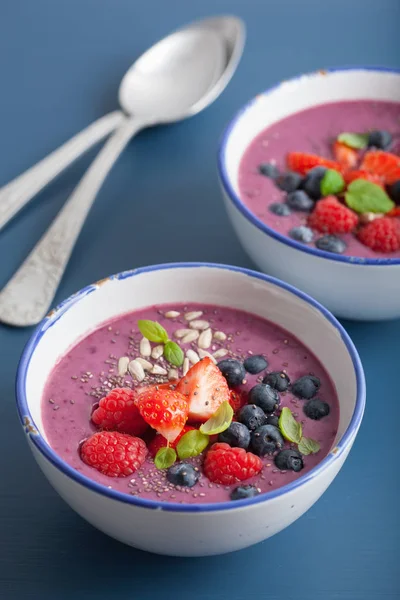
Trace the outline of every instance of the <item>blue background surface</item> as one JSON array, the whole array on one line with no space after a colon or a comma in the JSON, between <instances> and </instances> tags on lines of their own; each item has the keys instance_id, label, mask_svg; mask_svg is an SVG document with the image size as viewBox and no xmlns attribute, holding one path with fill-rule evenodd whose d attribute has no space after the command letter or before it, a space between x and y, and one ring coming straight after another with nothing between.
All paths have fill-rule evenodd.
<instances>
[{"instance_id":1,"label":"blue background surface","mask_svg":"<svg viewBox=\"0 0 400 600\"><path fill-rule=\"evenodd\" d=\"M2 0L0 7L0 186L13 178L102 114L116 108L118 82L132 61L151 44L181 24L209 14L235 13L246 20L248 31L247 47L237 74L224 94L205 113L178 125L145 132L130 144L104 185L80 237L57 296L57 302L83 286L110 273L154 262L204 260L254 267L239 246L225 216L217 184L215 156L219 135L234 112L255 93L284 78L322 67L355 64L370 64L400 67L400 4L398 0L279 0L148 0L141 2L130 0ZM271 600L393 600L400 596L399 562L399 402L398 372L400 325L400 321L377 324L344 323L359 350L367 375L368 403L365 419L351 454L337 480L313 508L287 530L257 546L230 555L200 559L173 559L146 554L116 543L84 522L55 494L34 463L17 420L14 402L14 380L17 361L31 331L0 327L0 593L1 599L64 600L175 599L179 593L192 600L238 600L267 598ZM53 218L94 156L93 151L35 199L0 235L0 287L4 284Z\"/></svg>"}]
</instances>

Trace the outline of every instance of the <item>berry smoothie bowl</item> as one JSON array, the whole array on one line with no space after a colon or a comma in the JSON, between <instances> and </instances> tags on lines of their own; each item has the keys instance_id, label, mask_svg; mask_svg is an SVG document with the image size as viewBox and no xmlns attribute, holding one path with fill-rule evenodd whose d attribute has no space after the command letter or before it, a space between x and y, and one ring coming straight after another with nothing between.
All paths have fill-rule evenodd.
<instances>
[{"instance_id":1,"label":"berry smoothie bowl","mask_svg":"<svg viewBox=\"0 0 400 600\"><path fill-rule=\"evenodd\" d=\"M244 248L262 270L296 285L318 299L338 316L364 320L396 318L400 316L400 306L397 300L400 290L400 72L385 69L353 68L318 72L284 82L258 96L241 110L226 129L219 153L219 173L228 214Z\"/></svg>"},{"instance_id":2,"label":"berry smoothie bowl","mask_svg":"<svg viewBox=\"0 0 400 600\"><path fill-rule=\"evenodd\" d=\"M81 516L106 533L134 547L163 554L189 556L217 554L240 549L272 536L302 515L315 502L336 476L349 452L361 423L365 401L365 386L362 366L351 340L333 316L315 301L289 286L264 275L234 267L195 263L154 266L120 274L85 288L51 313L37 328L23 354L17 376L17 401L19 414L35 459L56 490Z\"/></svg>"}]
</instances>

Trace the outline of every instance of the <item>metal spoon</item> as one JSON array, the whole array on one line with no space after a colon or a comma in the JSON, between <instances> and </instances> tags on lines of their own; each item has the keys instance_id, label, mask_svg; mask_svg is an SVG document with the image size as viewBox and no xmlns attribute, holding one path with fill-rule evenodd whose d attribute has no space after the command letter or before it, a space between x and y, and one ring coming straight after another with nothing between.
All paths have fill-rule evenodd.
<instances>
[{"instance_id":1,"label":"metal spoon","mask_svg":"<svg viewBox=\"0 0 400 600\"><path fill-rule=\"evenodd\" d=\"M0 190L0 230L31 200L47 185L71 164L87 151L106 137L122 124L125 114L121 111L114 111L97 120L28 170L4 186ZM216 17L195 23L188 27L205 27L216 32L223 39L226 46L226 68L219 85L215 87L215 97L217 97L231 77L236 68L242 52L244 40L244 25L238 18L229 17ZM125 112L127 108L122 99L122 91L133 70L138 66L136 62L128 72L121 83L119 94L121 106ZM193 115L205 106L199 102L193 109ZM208 101L214 99L210 97Z\"/></svg>"},{"instance_id":2,"label":"metal spoon","mask_svg":"<svg viewBox=\"0 0 400 600\"><path fill-rule=\"evenodd\" d=\"M0 321L16 326L26 326L35 324L43 318L52 302L77 238L98 192L108 173L128 142L140 129L157 124L177 121L195 114L210 104L223 90L234 73L242 52L244 43L244 25L239 19L232 17L219 17L195 23L172 34L148 50L131 68L125 76L121 84L119 95L121 105L128 116L122 117L119 127L100 152L53 223L0 294Z\"/></svg>"}]
</instances>

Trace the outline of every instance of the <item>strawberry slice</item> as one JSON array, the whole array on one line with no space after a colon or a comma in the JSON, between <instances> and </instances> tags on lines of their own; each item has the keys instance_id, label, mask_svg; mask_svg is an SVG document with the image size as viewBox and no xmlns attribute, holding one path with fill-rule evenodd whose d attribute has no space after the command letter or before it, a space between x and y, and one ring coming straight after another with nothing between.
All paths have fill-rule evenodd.
<instances>
[{"instance_id":1,"label":"strawberry slice","mask_svg":"<svg viewBox=\"0 0 400 600\"><path fill-rule=\"evenodd\" d=\"M189 420L193 422L205 422L212 416L223 402L230 400L230 391L226 380L219 369L210 358L206 357L190 368L186 375L182 378L177 387L177 391L185 396L189 404Z\"/></svg>"},{"instance_id":2,"label":"strawberry slice","mask_svg":"<svg viewBox=\"0 0 400 600\"><path fill-rule=\"evenodd\" d=\"M188 418L189 406L185 397L178 391L155 385L157 386L151 386L141 392L136 401L136 405L143 419L154 429L171 443L177 438L183 429Z\"/></svg>"},{"instance_id":3,"label":"strawberry slice","mask_svg":"<svg viewBox=\"0 0 400 600\"><path fill-rule=\"evenodd\" d=\"M400 217L400 207L398 206L397 206L387 213L386 214L385 216L388 217Z\"/></svg>"},{"instance_id":4,"label":"strawberry slice","mask_svg":"<svg viewBox=\"0 0 400 600\"><path fill-rule=\"evenodd\" d=\"M380 151L371 151L366 154L360 168L381 177L386 184L389 185L400 179L400 157L391 153Z\"/></svg>"},{"instance_id":5,"label":"strawberry slice","mask_svg":"<svg viewBox=\"0 0 400 600\"><path fill-rule=\"evenodd\" d=\"M366 170L361 169L357 170L353 170L347 171L344 175L345 184L349 185L353 181L359 179L363 179L371 182L384 188L384 184L381 176L369 172Z\"/></svg>"},{"instance_id":6,"label":"strawberry slice","mask_svg":"<svg viewBox=\"0 0 400 600\"><path fill-rule=\"evenodd\" d=\"M353 168L357 165L358 159L358 152L354 149L347 146L343 143L336 140L333 145L332 149L333 155L336 161L340 163L345 169L349 169Z\"/></svg>"},{"instance_id":7,"label":"strawberry slice","mask_svg":"<svg viewBox=\"0 0 400 600\"><path fill-rule=\"evenodd\" d=\"M317 155L299 152L291 152L287 154L287 164L290 170L295 171L303 175L312 169L317 166L321 166L341 172L343 171L343 166L338 162L323 158Z\"/></svg>"},{"instance_id":8,"label":"strawberry slice","mask_svg":"<svg viewBox=\"0 0 400 600\"><path fill-rule=\"evenodd\" d=\"M168 446L175 449L179 441L183 435L189 431L193 430L196 428L191 426L186 425L175 439L173 442L169 443L167 439L162 435L157 433L148 445L148 449L152 457L154 458L160 448L166 447Z\"/></svg>"},{"instance_id":9,"label":"strawberry slice","mask_svg":"<svg viewBox=\"0 0 400 600\"><path fill-rule=\"evenodd\" d=\"M246 392L234 390L230 390L230 398L229 402L231 406L235 413L239 411L241 407L247 404L248 396Z\"/></svg>"}]
</instances>

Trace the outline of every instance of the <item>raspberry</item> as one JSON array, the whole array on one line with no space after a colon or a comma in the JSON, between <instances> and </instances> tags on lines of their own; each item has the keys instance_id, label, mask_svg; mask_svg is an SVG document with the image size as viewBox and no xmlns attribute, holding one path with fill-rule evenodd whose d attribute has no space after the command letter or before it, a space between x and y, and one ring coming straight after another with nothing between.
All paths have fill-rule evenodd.
<instances>
[{"instance_id":1,"label":"raspberry","mask_svg":"<svg viewBox=\"0 0 400 600\"><path fill-rule=\"evenodd\" d=\"M358 216L350 209L339 202L335 196L329 196L324 199L317 202L315 209L308 219L308 224L315 229L321 232L330 234L341 233L349 233L355 228L358 222Z\"/></svg>"},{"instance_id":2,"label":"raspberry","mask_svg":"<svg viewBox=\"0 0 400 600\"><path fill-rule=\"evenodd\" d=\"M225 443L216 443L211 447L206 456L204 463L204 473L208 479L212 482L225 485L229 485L237 482L246 480L256 475L261 471L263 464L259 457L241 448L232 447Z\"/></svg>"},{"instance_id":3,"label":"raspberry","mask_svg":"<svg viewBox=\"0 0 400 600\"><path fill-rule=\"evenodd\" d=\"M166 447L168 442L166 438L160 434L156 434L152 441L148 445L148 449L152 457L154 458L160 448ZM191 430L195 430L195 427L189 426L185 426L181 432L173 442L169 444L169 448L170 447L175 449L179 441L184 434Z\"/></svg>"},{"instance_id":4,"label":"raspberry","mask_svg":"<svg viewBox=\"0 0 400 600\"><path fill-rule=\"evenodd\" d=\"M82 460L89 466L110 477L125 477L132 474L141 467L147 455L147 447L142 439L118 432L109 432L105 431L95 433L83 442L80 451Z\"/></svg>"},{"instance_id":5,"label":"raspberry","mask_svg":"<svg viewBox=\"0 0 400 600\"><path fill-rule=\"evenodd\" d=\"M148 427L135 404L136 396L135 392L129 388L115 388L106 396L100 400L99 405L92 414L92 420L94 424L101 429L106 430L112 430L137 436L142 436Z\"/></svg>"},{"instance_id":6,"label":"raspberry","mask_svg":"<svg viewBox=\"0 0 400 600\"><path fill-rule=\"evenodd\" d=\"M400 248L400 224L396 218L383 217L374 220L363 227L358 232L358 238L363 244L376 251L387 253L394 252Z\"/></svg>"}]
</instances>

